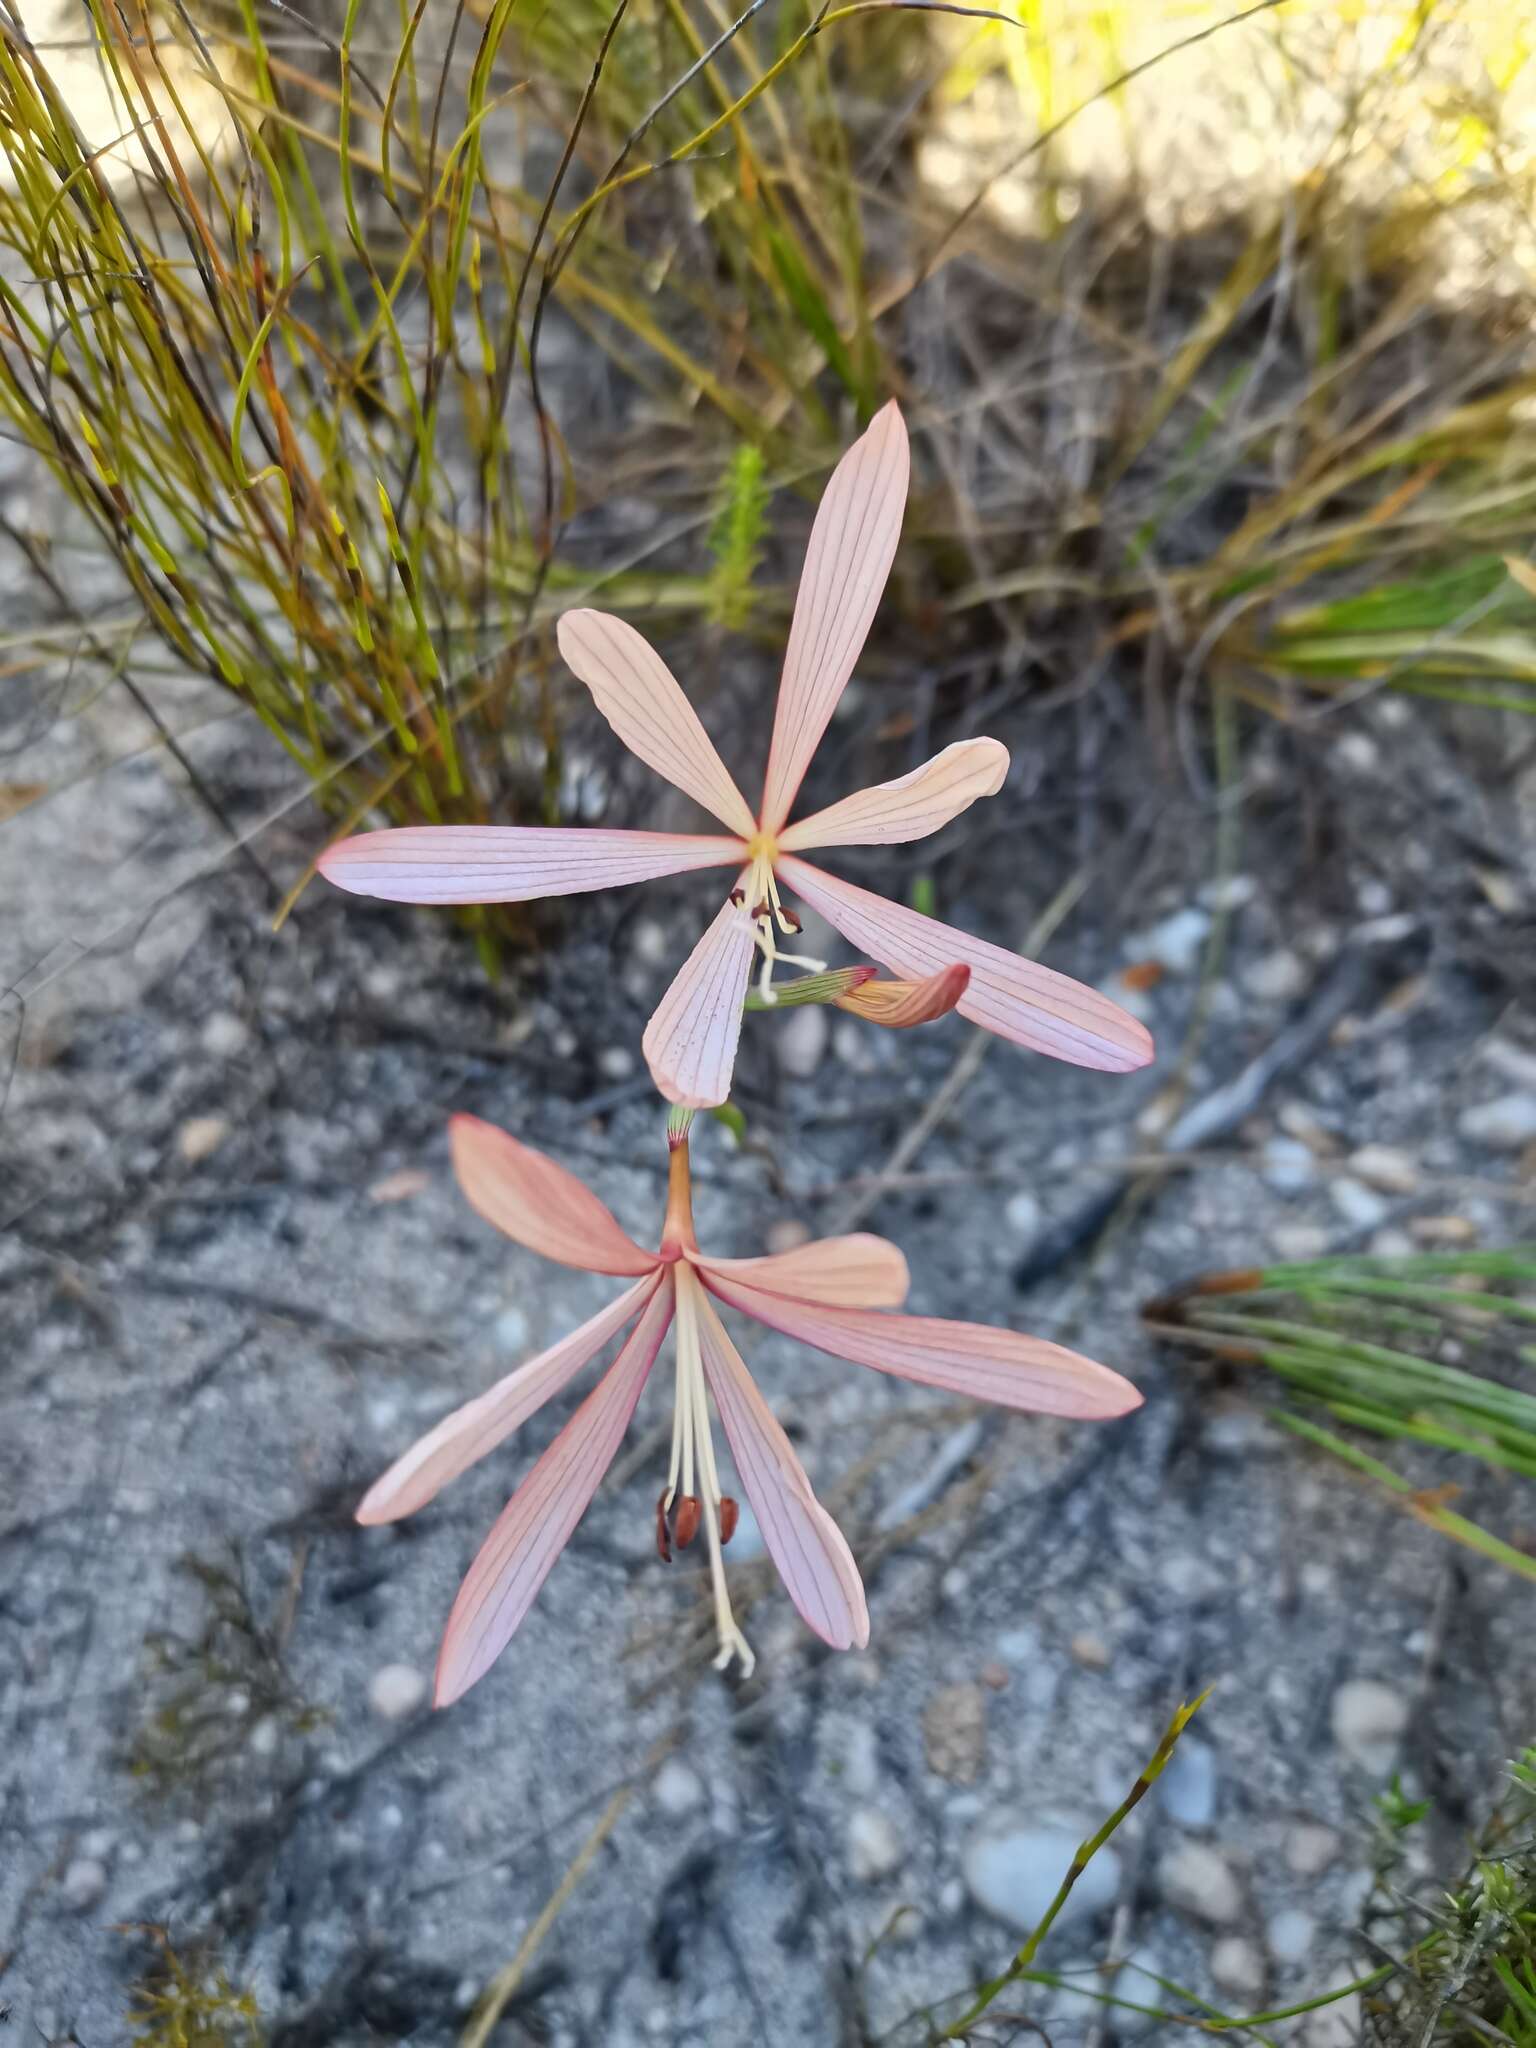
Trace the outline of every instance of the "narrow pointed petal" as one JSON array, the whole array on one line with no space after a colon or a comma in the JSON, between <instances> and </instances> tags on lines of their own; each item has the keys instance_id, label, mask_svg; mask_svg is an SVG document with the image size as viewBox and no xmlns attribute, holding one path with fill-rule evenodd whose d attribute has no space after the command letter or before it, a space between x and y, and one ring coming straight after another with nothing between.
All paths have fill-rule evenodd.
<instances>
[{"instance_id":1,"label":"narrow pointed petal","mask_svg":"<svg viewBox=\"0 0 1536 2048\"><path fill-rule=\"evenodd\" d=\"M448 1415L395 1462L370 1489L356 1510L356 1521L367 1526L393 1522L419 1511L447 1484L495 1448L570 1381L611 1338L635 1319L660 1283L659 1276L647 1276L566 1337Z\"/></svg>"},{"instance_id":2,"label":"narrow pointed petal","mask_svg":"<svg viewBox=\"0 0 1536 2048\"><path fill-rule=\"evenodd\" d=\"M862 790L778 833L777 844L785 852L797 852L835 845L897 844L930 836L981 798L993 796L1002 787L1009 765L1008 749L995 739L979 738L953 744L904 777Z\"/></svg>"},{"instance_id":3,"label":"narrow pointed petal","mask_svg":"<svg viewBox=\"0 0 1536 2048\"><path fill-rule=\"evenodd\" d=\"M478 1213L518 1243L555 1262L598 1273L635 1277L656 1270L657 1254L644 1250L628 1237L606 1207L576 1177L543 1154L518 1142L498 1127L473 1116L458 1113L449 1120L450 1150L461 1190Z\"/></svg>"},{"instance_id":4,"label":"narrow pointed petal","mask_svg":"<svg viewBox=\"0 0 1536 2048\"><path fill-rule=\"evenodd\" d=\"M921 981L866 981L836 999L838 1006L889 1029L905 1029L938 1019L955 1009L968 989L972 970L963 963L956 963Z\"/></svg>"},{"instance_id":5,"label":"narrow pointed petal","mask_svg":"<svg viewBox=\"0 0 1536 2048\"><path fill-rule=\"evenodd\" d=\"M512 1496L472 1564L451 1610L438 1659L434 1703L441 1708L458 1699L490 1668L524 1618L554 1562L585 1511L619 1447L673 1314L674 1290L670 1283L658 1287L636 1328L616 1360Z\"/></svg>"},{"instance_id":6,"label":"narrow pointed petal","mask_svg":"<svg viewBox=\"0 0 1536 2048\"><path fill-rule=\"evenodd\" d=\"M752 923L744 908L728 901L701 938L666 992L646 1028L641 1045L656 1087L669 1101L685 1107L710 1108L724 1102L728 1096L740 1032L746 982L753 951Z\"/></svg>"},{"instance_id":7,"label":"narrow pointed petal","mask_svg":"<svg viewBox=\"0 0 1536 2048\"><path fill-rule=\"evenodd\" d=\"M957 1005L960 1014L1007 1040L1073 1064L1110 1072L1128 1072L1145 1065L1154 1057L1151 1036L1137 1020L1097 991L1045 967L834 877L792 855L778 862L779 878L857 947L904 976L923 978L958 960L971 968L970 986Z\"/></svg>"},{"instance_id":8,"label":"narrow pointed petal","mask_svg":"<svg viewBox=\"0 0 1536 2048\"><path fill-rule=\"evenodd\" d=\"M562 614L557 629L558 646L568 665L587 686L600 713L629 750L713 814L731 830L749 839L757 829L752 813L671 671L640 633L616 616L581 608Z\"/></svg>"},{"instance_id":9,"label":"narrow pointed petal","mask_svg":"<svg viewBox=\"0 0 1536 2048\"><path fill-rule=\"evenodd\" d=\"M1130 1383L1108 1368L1053 1343L985 1325L824 1306L741 1285L705 1269L706 1282L722 1300L775 1329L833 1355L956 1394L1020 1410L1087 1419L1108 1419L1140 1406L1142 1397Z\"/></svg>"},{"instance_id":10,"label":"narrow pointed petal","mask_svg":"<svg viewBox=\"0 0 1536 2048\"><path fill-rule=\"evenodd\" d=\"M893 561L901 529L909 478L909 451L905 425L893 400L838 463L821 501L812 529L799 587L780 686L761 814L762 829L775 834L787 817L807 767L859 657Z\"/></svg>"},{"instance_id":11,"label":"narrow pointed petal","mask_svg":"<svg viewBox=\"0 0 1536 2048\"><path fill-rule=\"evenodd\" d=\"M621 886L740 861L740 843L721 837L582 828L486 827L407 827L368 832L339 841L326 850L316 865L329 881L349 893L398 902L440 904L517 902Z\"/></svg>"},{"instance_id":12,"label":"narrow pointed petal","mask_svg":"<svg viewBox=\"0 0 1536 2048\"><path fill-rule=\"evenodd\" d=\"M845 1236L814 1240L779 1255L737 1259L699 1259L700 1269L746 1285L811 1301L847 1307L898 1307L905 1301L910 1284L907 1262L898 1248L873 1234L857 1233Z\"/></svg>"},{"instance_id":13,"label":"narrow pointed petal","mask_svg":"<svg viewBox=\"0 0 1536 2048\"><path fill-rule=\"evenodd\" d=\"M817 1500L791 1444L752 1379L711 1304L701 1297L699 1312L700 1351L705 1375L728 1440L741 1481L758 1519L769 1554L797 1610L812 1630L835 1649L862 1647L868 1642L869 1622L862 1581L848 1545L829 1514Z\"/></svg>"}]
</instances>

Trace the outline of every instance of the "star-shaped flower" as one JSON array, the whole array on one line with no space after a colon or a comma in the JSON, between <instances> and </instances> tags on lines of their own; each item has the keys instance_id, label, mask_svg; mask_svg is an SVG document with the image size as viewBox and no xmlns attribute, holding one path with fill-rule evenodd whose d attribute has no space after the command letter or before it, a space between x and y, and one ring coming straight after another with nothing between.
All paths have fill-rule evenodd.
<instances>
[{"instance_id":1,"label":"star-shaped flower","mask_svg":"<svg viewBox=\"0 0 1536 2048\"><path fill-rule=\"evenodd\" d=\"M716 1301L822 1351L961 1396L1023 1410L1089 1419L1116 1417L1140 1404L1138 1391L1116 1373L1053 1343L981 1325L897 1314L908 1288L907 1264L897 1247L866 1233L809 1242L786 1254L716 1259L699 1250L692 1218L687 1140L672 1137L669 1197L658 1250L647 1251L629 1237L600 1200L564 1168L489 1123L461 1114L449 1125L455 1169L469 1203L513 1240L559 1263L631 1282L605 1310L436 1425L370 1489L356 1513L363 1524L390 1522L417 1511L451 1480L494 1449L625 1330L616 1359L516 1489L470 1568L450 1613L437 1668L436 1704L450 1704L486 1673L518 1628L618 1450L669 1327L676 1323L675 1399L670 1472L657 1506L658 1545L665 1560L704 1531L710 1564L720 1653L716 1664L754 1661L732 1613L721 1554L736 1525L737 1505L721 1488L710 1431L712 1402L772 1560L806 1624L835 1649L865 1645L869 1626L862 1582L847 1543L816 1497L791 1443L759 1392L717 1313Z\"/></svg>"},{"instance_id":2,"label":"star-shaped flower","mask_svg":"<svg viewBox=\"0 0 1536 2048\"><path fill-rule=\"evenodd\" d=\"M621 885L716 866L738 867L736 884L665 994L644 1034L643 1049L657 1086L673 1103L707 1108L728 1096L749 970L756 951L766 994L778 959L820 968L779 947L800 922L781 902L782 883L861 951L905 979L922 980L958 963L971 968L959 1012L1011 1042L1084 1067L1127 1072L1149 1062L1153 1045L1143 1025L1092 988L829 874L801 857L808 849L907 842L927 836L1003 785L1008 750L990 737L953 743L915 771L789 823L803 777L859 656L894 557L907 492L909 461L906 428L893 400L839 462L817 511L797 597L780 687L762 799L753 813L670 670L639 633L619 618L589 609L567 612L558 623L560 649L626 747L718 818L729 836L577 828L405 827L359 835L327 849L319 869L342 889L395 901L442 903L513 902Z\"/></svg>"}]
</instances>

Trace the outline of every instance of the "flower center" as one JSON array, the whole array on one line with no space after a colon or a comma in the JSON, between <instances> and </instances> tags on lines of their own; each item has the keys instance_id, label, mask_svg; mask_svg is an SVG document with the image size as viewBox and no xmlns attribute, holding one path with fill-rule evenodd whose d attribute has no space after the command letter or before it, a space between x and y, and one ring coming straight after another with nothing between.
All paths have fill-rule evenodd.
<instances>
[{"instance_id":1,"label":"flower center","mask_svg":"<svg viewBox=\"0 0 1536 2048\"><path fill-rule=\"evenodd\" d=\"M744 1677L751 1675L756 1658L736 1623L730 1603L721 1551L736 1527L737 1503L721 1493L713 1449L706 1386L701 1358L697 1301L698 1279L685 1260L676 1269L676 1386L669 1480L657 1506L658 1549L668 1562L674 1540L680 1549L692 1541L702 1521L707 1540L719 1647L714 1668L725 1670L733 1656L739 1660Z\"/></svg>"},{"instance_id":2,"label":"flower center","mask_svg":"<svg viewBox=\"0 0 1536 2048\"><path fill-rule=\"evenodd\" d=\"M748 908L753 922L754 943L762 958L758 995L765 1004L772 1005L778 1000L772 984L773 969L777 961L801 967L813 973L824 971L826 962L780 949L777 942L778 933L795 936L802 929L799 918L783 907L777 887L773 864L777 854L777 844L770 835L760 833L746 844L751 865L745 887L732 894Z\"/></svg>"}]
</instances>

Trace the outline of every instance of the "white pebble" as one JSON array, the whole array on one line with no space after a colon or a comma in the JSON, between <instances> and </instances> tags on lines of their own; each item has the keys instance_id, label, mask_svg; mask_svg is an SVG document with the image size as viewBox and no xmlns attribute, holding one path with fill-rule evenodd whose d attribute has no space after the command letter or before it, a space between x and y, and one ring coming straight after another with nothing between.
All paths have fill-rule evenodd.
<instances>
[{"instance_id":1,"label":"white pebble","mask_svg":"<svg viewBox=\"0 0 1536 2048\"><path fill-rule=\"evenodd\" d=\"M1318 1876L1336 1860L1339 1849L1339 1838L1332 1829L1317 1823L1297 1823L1287 1834L1284 1852L1288 1869L1298 1877L1310 1878Z\"/></svg>"},{"instance_id":2,"label":"white pebble","mask_svg":"<svg viewBox=\"0 0 1536 2048\"><path fill-rule=\"evenodd\" d=\"M1536 1139L1536 1093L1514 1092L1465 1110L1458 1121L1459 1130L1469 1141L1495 1151L1519 1151Z\"/></svg>"},{"instance_id":3,"label":"white pebble","mask_svg":"<svg viewBox=\"0 0 1536 2048\"><path fill-rule=\"evenodd\" d=\"M1123 950L1132 962L1152 961L1172 975L1188 975L1197 966L1212 924L1211 914L1203 909L1191 907L1180 910L1149 929L1125 939Z\"/></svg>"},{"instance_id":4,"label":"white pebble","mask_svg":"<svg viewBox=\"0 0 1536 2048\"><path fill-rule=\"evenodd\" d=\"M1354 1229L1374 1229L1383 1223L1390 1211L1390 1206L1384 1197L1359 1181L1342 1175L1330 1183L1330 1198L1342 1218Z\"/></svg>"},{"instance_id":5,"label":"white pebble","mask_svg":"<svg viewBox=\"0 0 1536 2048\"><path fill-rule=\"evenodd\" d=\"M96 1858L80 1857L70 1862L63 1874L61 1888L66 1903L75 1912L86 1912L101 1902L107 1888L108 1874L104 1864Z\"/></svg>"},{"instance_id":6,"label":"white pebble","mask_svg":"<svg viewBox=\"0 0 1536 2048\"><path fill-rule=\"evenodd\" d=\"M976 1903L1003 1923L1021 1932L1032 1932L1051 1903L1081 1841L1092 1831L1092 1822L1082 1827L1023 1825L973 1838L962 1856L965 1881ZM1109 1908L1120 1891L1121 1859L1111 1847L1100 1851L1082 1873L1063 1906L1057 1925L1085 1920Z\"/></svg>"},{"instance_id":7,"label":"white pebble","mask_svg":"<svg viewBox=\"0 0 1536 2048\"><path fill-rule=\"evenodd\" d=\"M1316 1934L1316 1924L1310 1916L1299 1909L1291 1908L1275 1913L1267 1924L1267 1944L1271 1954L1278 1963L1294 1965L1305 1961L1311 1952Z\"/></svg>"},{"instance_id":8,"label":"white pebble","mask_svg":"<svg viewBox=\"0 0 1536 2048\"><path fill-rule=\"evenodd\" d=\"M372 1678L369 1688L370 1706L384 1720L399 1721L409 1718L423 1704L427 1691L427 1681L423 1674L413 1667L402 1663L394 1663L381 1668Z\"/></svg>"},{"instance_id":9,"label":"white pebble","mask_svg":"<svg viewBox=\"0 0 1536 2048\"><path fill-rule=\"evenodd\" d=\"M807 1080L813 1077L819 1068L827 1048L829 1029L825 1005L804 1004L787 1013L773 1025L774 1050L781 1070L792 1079Z\"/></svg>"},{"instance_id":10,"label":"white pebble","mask_svg":"<svg viewBox=\"0 0 1536 2048\"><path fill-rule=\"evenodd\" d=\"M1348 1681L1335 1692L1331 1707L1331 1725L1335 1741L1350 1759L1375 1778L1384 1777L1390 1769L1409 1720L1409 1703L1399 1692L1376 1680L1360 1679Z\"/></svg>"},{"instance_id":11,"label":"white pebble","mask_svg":"<svg viewBox=\"0 0 1536 2048\"><path fill-rule=\"evenodd\" d=\"M244 1022L234 1013L226 1011L215 1011L205 1019L200 1033L201 1045L210 1055L219 1058L231 1058L243 1051L249 1043L250 1034Z\"/></svg>"},{"instance_id":12,"label":"white pebble","mask_svg":"<svg viewBox=\"0 0 1536 2048\"><path fill-rule=\"evenodd\" d=\"M197 1164L208 1158L222 1145L229 1134L230 1127L226 1119L215 1116L200 1116L188 1119L181 1126L177 1134L176 1145L181 1156L188 1164Z\"/></svg>"},{"instance_id":13,"label":"white pebble","mask_svg":"<svg viewBox=\"0 0 1536 2048\"><path fill-rule=\"evenodd\" d=\"M1382 1144L1367 1144L1351 1154L1348 1163L1351 1173L1369 1186L1387 1194L1406 1195L1414 1192L1419 1185L1419 1171L1415 1159L1406 1151Z\"/></svg>"},{"instance_id":14,"label":"white pebble","mask_svg":"<svg viewBox=\"0 0 1536 2048\"><path fill-rule=\"evenodd\" d=\"M847 1834L847 1853L849 1870L857 1882L873 1883L894 1873L900 1866L903 1856L901 1837L889 1817L877 1807L860 1807L850 1817Z\"/></svg>"},{"instance_id":15,"label":"white pebble","mask_svg":"<svg viewBox=\"0 0 1536 2048\"><path fill-rule=\"evenodd\" d=\"M671 1818L681 1818L704 1806L707 1796L705 1786L695 1771L676 1756L665 1759L652 1784L651 1799L659 1811Z\"/></svg>"},{"instance_id":16,"label":"white pebble","mask_svg":"<svg viewBox=\"0 0 1536 2048\"><path fill-rule=\"evenodd\" d=\"M1170 1760L1156 1783L1158 1797L1163 1808L1180 1827L1202 1829L1210 1826L1215 1818L1217 1799L1217 1766L1214 1750L1198 1737L1186 1734L1176 1747Z\"/></svg>"},{"instance_id":17,"label":"white pebble","mask_svg":"<svg viewBox=\"0 0 1536 2048\"><path fill-rule=\"evenodd\" d=\"M1264 1960L1253 1944L1240 1936L1226 1936L1212 1947L1210 1962L1212 1978L1220 1989L1246 2000L1256 1999L1262 1992L1265 1979Z\"/></svg>"},{"instance_id":18,"label":"white pebble","mask_svg":"<svg viewBox=\"0 0 1536 2048\"><path fill-rule=\"evenodd\" d=\"M1266 1183L1277 1192L1291 1194L1300 1192L1311 1184L1316 1174L1316 1163L1312 1151L1300 1140L1285 1136L1274 1136L1265 1141L1261 1154L1261 1174Z\"/></svg>"},{"instance_id":19,"label":"white pebble","mask_svg":"<svg viewBox=\"0 0 1536 2048\"><path fill-rule=\"evenodd\" d=\"M1295 954L1286 949L1277 949L1253 964L1243 976L1244 986L1248 994L1261 1001L1279 1004L1292 1001L1302 994L1309 984L1310 976L1305 963Z\"/></svg>"},{"instance_id":20,"label":"white pebble","mask_svg":"<svg viewBox=\"0 0 1536 2048\"><path fill-rule=\"evenodd\" d=\"M1242 1889L1237 1875L1223 1854L1200 1842L1185 1842L1165 1855L1158 1867L1158 1880L1163 1896L1172 1905L1213 1927L1230 1926L1242 1919L1244 1908Z\"/></svg>"},{"instance_id":21,"label":"white pebble","mask_svg":"<svg viewBox=\"0 0 1536 2048\"><path fill-rule=\"evenodd\" d=\"M600 1074L606 1079L617 1082L628 1079L637 1069L634 1054L623 1046L611 1046L603 1049L598 1056L597 1064Z\"/></svg>"},{"instance_id":22,"label":"white pebble","mask_svg":"<svg viewBox=\"0 0 1536 2048\"><path fill-rule=\"evenodd\" d=\"M1010 1230L1023 1239L1032 1241L1040 1227L1042 1214L1039 1202L1033 1194L1026 1190L1021 1190L1009 1198L1004 1209L1004 1220Z\"/></svg>"}]
</instances>

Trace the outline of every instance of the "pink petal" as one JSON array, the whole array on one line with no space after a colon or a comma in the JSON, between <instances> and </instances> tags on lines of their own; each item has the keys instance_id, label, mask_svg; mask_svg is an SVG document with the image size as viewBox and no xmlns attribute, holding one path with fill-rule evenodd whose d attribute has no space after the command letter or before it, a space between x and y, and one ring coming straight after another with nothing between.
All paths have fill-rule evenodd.
<instances>
[{"instance_id":1,"label":"pink petal","mask_svg":"<svg viewBox=\"0 0 1536 2048\"><path fill-rule=\"evenodd\" d=\"M520 1143L498 1127L473 1116L458 1113L449 1120L450 1148L460 1187L471 1205L487 1220L517 1242L551 1260L593 1272L630 1276L654 1272L659 1260L632 1241L603 1204L576 1177L548 1157Z\"/></svg>"},{"instance_id":2,"label":"pink petal","mask_svg":"<svg viewBox=\"0 0 1536 2048\"><path fill-rule=\"evenodd\" d=\"M866 981L834 999L839 1007L889 1029L906 1029L938 1019L955 1009L969 986L972 970L963 963L956 963L921 981Z\"/></svg>"},{"instance_id":3,"label":"pink petal","mask_svg":"<svg viewBox=\"0 0 1536 2048\"><path fill-rule=\"evenodd\" d=\"M1088 1419L1115 1417L1140 1405L1142 1397L1130 1383L1109 1369L1053 1343L984 1325L823 1306L723 1280L706 1268L705 1276L713 1291L732 1306L780 1331L841 1358L971 1398L1017 1409Z\"/></svg>"},{"instance_id":4,"label":"pink petal","mask_svg":"<svg viewBox=\"0 0 1536 2048\"><path fill-rule=\"evenodd\" d=\"M897 1307L905 1301L909 1286L907 1262L898 1248L873 1234L857 1234L811 1241L782 1254L754 1258L697 1260L701 1269L743 1284L805 1300L850 1307Z\"/></svg>"},{"instance_id":5,"label":"pink petal","mask_svg":"<svg viewBox=\"0 0 1536 2048\"><path fill-rule=\"evenodd\" d=\"M556 630L565 661L590 690L597 707L624 745L744 839L753 837L757 823L671 671L640 633L617 617L586 608L563 613Z\"/></svg>"},{"instance_id":6,"label":"pink petal","mask_svg":"<svg viewBox=\"0 0 1536 2048\"><path fill-rule=\"evenodd\" d=\"M441 1488L499 1445L534 1412L562 1388L615 1334L633 1321L659 1283L655 1276L647 1276L562 1340L447 1416L397 1460L367 1493L356 1511L357 1522L367 1525L388 1523L412 1514L433 1499Z\"/></svg>"},{"instance_id":7,"label":"pink petal","mask_svg":"<svg viewBox=\"0 0 1536 2048\"><path fill-rule=\"evenodd\" d=\"M715 1107L728 1097L740 1031L747 976L753 950L753 926L745 908L728 901L702 936L662 998L643 1035L642 1048L656 1086L670 1102L689 1107Z\"/></svg>"},{"instance_id":8,"label":"pink petal","mask_svg":"<svg viewBox=\"0 0 1536 2048\"><path fill-rule=\"evenodd\" d=\"M988 737L953 744L904 777L865 789L779 832L776 842L782 851L794 852L834 845L892 844L920 839L937 831L979 799L993 795L1001 788L1009 765L1009 753L1001 743Z\"/></svg>"},{"instance_id":9,"label":"pink petal","mask_svg":"<svg viewBox=\"0 0 1536 2048\"><path fill-rule=\"evenodd\" d=\"M957 1005L960 1014L1004 1038L1072 1064L1114 1072L1132 1071L1153 1058L1153 1042L1144 1027L1104 995L1061 974L855 886L791 855L778 862L779 877L853 944L904 976L923 978L958 960L971 968L970 986Z\"/></svg>"},{"instance_id":10,"label":"pink petal","mask_svg":"<svg viewBox=\"0 0 1536 2048\"><path fill-rule=\"evenodd\" d=\"M807 767L857 661L887 579L899 538L909 479L909 455L906 431L897 405L892 400L836 465L814 521L799 587L780 686L761 813L762 829L775 834L787 817Z\"/></svg>"},{"instance_id":11,"label":"pink petal","mask_svg":"<svg viewBox=\"0 0 1536 2048\"><path fill-rule=\"evenodd\" d=\"M620 886L739 861L742 852L738 842L720 837L577 828L496 827L408 827L364 833L336 842L318 859L318 868L333 884L351 893L401 902L448 904L514 902Z\"/></svg>"},{"instance_id":12,"label":"pink petal","mask_svg":"<svg viewBox=\"0 0 1536 2048\"><path fill-rule=\"evenodd\" d=\"M869 1620L861 1579L846 1541L816 1497L789 1440L767 1406L710 1303L701 1295L699 1303L700 1349L704 1372L727 1436L741 1481L758 1519L766 1547L797 1610L815 1633L837 1650L868 1644Z\"/></svg>"},{"instance_id":13,"label":"pink petal","mask_svg":"<svg viewBox=\"0 0 1536 2048\"><path fill-rule=\"evenodd\" d=\"M614 1363L515 1491L476 1557L456 1597L444 1635L437 1666L435 1705L442 1707L458 1699L488 1670L524 1618L561 1549L567 1542L619 1447L673 1314L675 1288L664 1284L655 1292L639 1324Z\"/></svg>"}]
</instances>

